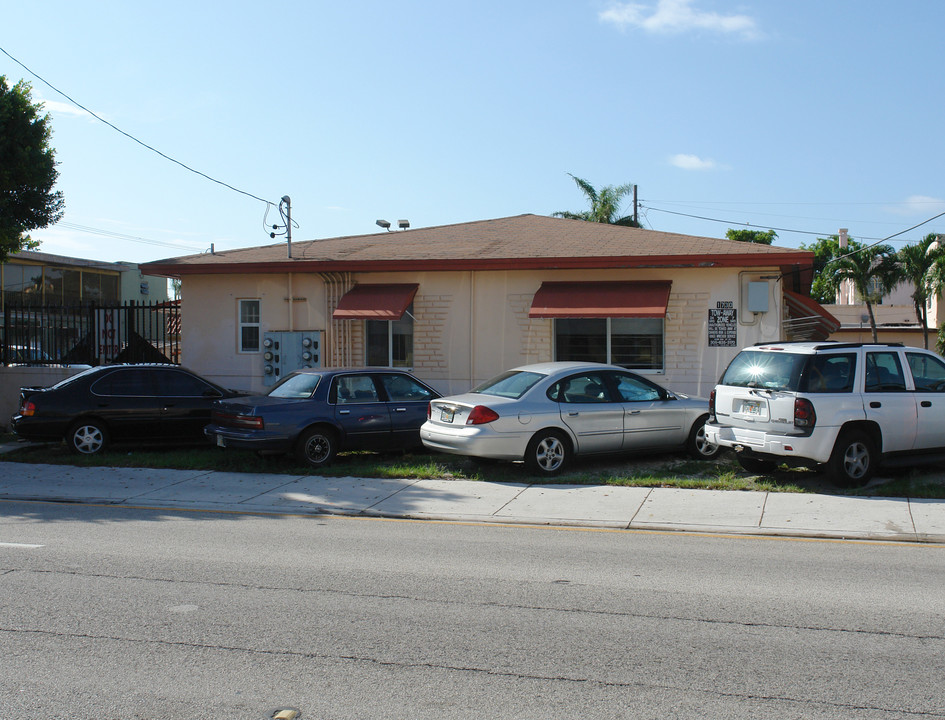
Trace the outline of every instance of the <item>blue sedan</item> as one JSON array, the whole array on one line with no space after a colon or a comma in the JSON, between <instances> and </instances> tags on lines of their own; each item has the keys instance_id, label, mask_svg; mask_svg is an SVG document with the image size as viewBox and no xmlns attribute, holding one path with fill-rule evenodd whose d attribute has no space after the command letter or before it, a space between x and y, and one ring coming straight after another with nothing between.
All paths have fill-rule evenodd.
<instances>
[{"instance_id":1,"label":"blue sedan","mask_svg":"<svg viewBox=\"0 0 945 720\"><path fill-rule=\"evenodd\" d=\"M438 393L406 371L378 368L362 369L303 369L288 375L266 394L216 402L213 407L211 422L204 432L218 447L250 449L263 453L294 453L299 460L313 467L325 467L342 450L383 450L422 447L418 430L425 420L429 401L441 397Z\"/></svg>"}]
</instances>

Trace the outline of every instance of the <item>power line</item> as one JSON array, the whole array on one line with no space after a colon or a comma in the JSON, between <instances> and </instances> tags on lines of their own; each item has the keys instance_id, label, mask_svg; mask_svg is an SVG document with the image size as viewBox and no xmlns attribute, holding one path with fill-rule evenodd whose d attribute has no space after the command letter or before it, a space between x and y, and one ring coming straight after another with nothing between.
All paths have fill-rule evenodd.
<instances>
[{"instance_id":1,"label":"power line","mask_svg":"<svg viewBox=\"0 0 945 720\"><path fill-rule=\"evenodd\" d=\"M784 228L780 228L767 225L754 224L746 222L725 220L703 216L662 209L649 206L644 206L646 210L686 217L725 224L768 229L783 232L787 232L811 235L828 235L831 233L821 233Z\"/></svg>"},{"instance_id":2,"label":"power line","mask_svg":"<svg viewBox=\"0 0 945 720\"><path fill-rule=\"evenodd\" d=\"M37 74L24 64L7 52L4 48L0 47L1 52L47 86L60 95L101 122L107 125L116 131L147 149L189 171L204 178L241 194L270 205L276 204L253 194L239 189L229 184L212 177L189 166L171 157L124 131L87 108Z\"/></svg>"},{"instance_id":3,"label":"power line","mask_svg":"<svg viewBox=\"0 0 945 720\"><path fill-rule=\"evenodd\" d=\"M773 206L783 205L788 206L822 206L831 207L843 205L856 206L884 206L922 204L941 205L940 200L930 198L919 202L886 201L882 202L871 201L855 202L809 202L787 201L737 201L693 200L658 200L654 201L673 204L690 205L694 203L713 205L736 205L741 206L750 205Z\"/></svg>"},{"instance_id":4,"label":"power line","mask_svg":"<svg viewBox=\"0 0 945 720\"><path fill-rule=\"evenodd\" d=\"M891 239L922 226L945 215L944 211L913 226L860 248L854 250L850 252L829 260L827 264L836 260L851 256L865 251Z\"/></svg>"},{"instance_id":5,"label":"power line","mask_svg":"<svg viewBox=\"0 0 945 720\"><path fill-rule=\"evenodd\" d=\"M193 250L200 253L203 249L195 246L188 246L173 242L153 240L115 232L107 230L60 221L53 227L60 227L71 230L143 244L168 247L180 250Z\"/></svg>"},{"instance_id":6,"label":"power line","mask_svg":"<svg viewBox=\"0 0 945 720\"><path fill-rule=\"evenodd\" d=\"M833 236L833 232L815 232L757 224L739 221L733 221L672 211L648 206L643 207L648 210L719 223L749 227L774 230L780 232L785 232L826 237ZM913 226L882 238L868 237L860 237L866 241L874 241L873 245L888 241L898 236L922 226L939 218L945 216L945 212L936 215Z\"/></svg>"}]
</instances>

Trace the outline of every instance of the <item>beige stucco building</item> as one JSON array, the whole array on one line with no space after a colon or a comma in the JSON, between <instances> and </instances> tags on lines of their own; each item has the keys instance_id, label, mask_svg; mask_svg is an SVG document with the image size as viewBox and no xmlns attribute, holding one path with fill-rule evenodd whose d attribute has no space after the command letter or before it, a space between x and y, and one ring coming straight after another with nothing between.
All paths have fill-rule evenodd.
<instances>
[{"instance_id":1,"label":"beige stucco building","mask_svg":"<svg viewBox=\"0 0 945 720\"><path fill-rule=\"evenodd\" d=\"M261 391L298 366L406 366L444 393L461 392L513 366L552 359L578 359L613 362L654 377L661 385L706 396L738 348L761 341L825 337L840 324L808 297L814 255L806 251L531 215L476 222L277 245L168 259L141 267L145 273L182 278L182 363L224 385Z\"/></svg>"}]
</instances>

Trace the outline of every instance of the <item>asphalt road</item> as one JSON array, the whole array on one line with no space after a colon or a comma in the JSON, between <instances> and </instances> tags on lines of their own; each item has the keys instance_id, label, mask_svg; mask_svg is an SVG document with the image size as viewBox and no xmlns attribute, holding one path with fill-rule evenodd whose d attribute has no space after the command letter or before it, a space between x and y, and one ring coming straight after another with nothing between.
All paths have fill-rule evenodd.
<instances>
[{"instance_id":1,"label":"asphalt road","mask_svg":"<svg viewBox=\"0 0 945 720\"><path fill-rule=\"evenodd\" d=\"M281 707L299 708L303 718L853 718L945 718L945 546L824 541L318 517L276 517L0 502L0 718L265 718Z\"/></svg>"}]
</instances>

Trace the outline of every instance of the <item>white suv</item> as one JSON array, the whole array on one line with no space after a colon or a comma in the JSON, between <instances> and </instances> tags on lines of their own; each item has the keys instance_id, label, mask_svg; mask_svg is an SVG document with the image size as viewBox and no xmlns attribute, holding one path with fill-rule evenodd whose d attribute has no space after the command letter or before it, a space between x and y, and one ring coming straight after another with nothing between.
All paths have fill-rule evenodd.
<instances>
[{"instance_id":1,"label":"white suv","mask_svg":"<svg viewBox=\"0 0 945 720\"><path fill-rule=\"evenodd\" d=\"M918 461L920 455L945 452L945 360L928 350L897 345L828 342L770 343L743 349L728 366L710 397L710 418L704 427L707 442L734 449L742 466L752 472L767 472L778 464L824 466L837 481L866 484L881 460L895 457Z\"/></svg>"}]
</instances>

